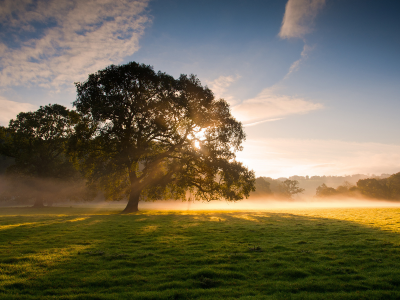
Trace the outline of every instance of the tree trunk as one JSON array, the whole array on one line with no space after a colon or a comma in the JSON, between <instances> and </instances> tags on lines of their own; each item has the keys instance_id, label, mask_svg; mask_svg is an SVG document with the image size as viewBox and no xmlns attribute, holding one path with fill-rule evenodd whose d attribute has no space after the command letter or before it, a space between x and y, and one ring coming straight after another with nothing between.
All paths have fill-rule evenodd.
<instances>
[{"instance_id":1,"label":"tree trunk","mask_svg":"<svg viewBox=\"0 0 400 300\"><path fill-rule=\"evenodd\" d=\"M44 207L43 200L42 198L36 198L33 206L31 207L36 208L42 208Z\"/></svg>"},{"instance_id":2,"label":"tree trunk","mask_svg":"<svg viewBox=\"0 0 400 300\"><path fill-rule=\"evenodd\" d=\"M129 200L126 207L121 213L121 214L125 214L137 212L139 211L138 208L140 193L140 192L136 191L132 188L130 193Z\"/></svg>"}]
</instances>

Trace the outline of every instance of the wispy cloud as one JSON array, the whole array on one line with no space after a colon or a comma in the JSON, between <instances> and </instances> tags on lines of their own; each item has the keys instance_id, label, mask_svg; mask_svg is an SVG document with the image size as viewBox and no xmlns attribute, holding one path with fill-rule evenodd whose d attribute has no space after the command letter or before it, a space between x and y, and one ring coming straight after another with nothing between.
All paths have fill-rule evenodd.
<instances>
[{"instance_id":1,"label":"wispy cloud","mask_svg":"<svg viewBox=\"0 0 400 300\"><path fill-rule=\"evenodd\" d=\"M0 97L0 125L2 126L6 126L8 125L10 120L15 118L16 117L18 113L23 112L33 111L37 109L38 107L32 104L28 103L21 103L8 100L4 98Z\"/></svg>"},{"instance_id":2,"label":"wispy cloud","mask_svg":"<svg viewBox=\"0 0 400 300\"><path fill-rule=\"evenodd\" d=\"M319 140L281 139L248 139L244 145L244 151L237 154L238 160L242 161L248 166L255 171L257 176L265 176L276 177L296 175L348 175L360 173L367 174L395 173L400 171L400 146L391 144L351 142L336 140Z\"/></svg>"},{"instance_id":3,"label":"wispy cloud","mask_svg":"<svg viewBox=\"0 0 400 300\"><path fill-rule=\"evenodd\" d=\"M231 104L235 102L233 98L233 96L228 93L228 89L232 84L233 83L239 79L241 77L238 75L231 75L229 76L220 76L216 79L212 81L206 81L208 86L213 92L216 98L222 98L226 100Z\"/></svg>"},{"instance_id":4,"label":"wispy cloud","mask_svg":"<svg viewBox=\"0 0 400 300\"><path fill-rule=\"evenodd\" d=\"M292 73L297 71L304 60L307 59L309 52L310 52L315 48L310 46L309 46L306 44L305 44L301 53L301 57L291 65L287 74L285 75L284 79L287 79Z\"/></svg>"},{"instance_id":5,"label":"wispy cloud","mask_svg":"<svg viewBox=\"0 0 400 300\"><path fill-rule=\"evenodd\" d=\"M3 29L1 36L3 41L0 45L0 86L31 85L58 88L64 85L70 85L74 82L84 80L88 73L94 72L113 63L120 63L123 58L136 52L139 48L138 41L144 31L145 27L151 20L146 11L149 0L87 0L83 1L75 0L38 0L3 0L0 12L0 22ZM4 35L9 35L7 40Z\"/></svg>"},{"instance_id":6,"label":"wispy cloud","mask_svg":"<svg viewBox=\"0 0 400 300\"><path fill-rule=\"evenodd\" d=\"M299 98L276 94L272 89L265 89L254 98L246 100L240 104L232 107L232 113L236 118L245 124L254 125L271 120L276 120L282 117L295 114L302 114L323 108L323 105L319 103L314 103L301 98Z\"/></svg>"},{"instance_id":7,"label":"wispy cloud","mask_svg":"<svg viewBox=\"0 0 400 300\"><path fill-rule=\"evenodd\" d=\"M307 113L314 110L323 109L323 104L311 102L299 97L292 97L285 95L281 95L276 92L274 87L264 89L254 98L245 100L238 105L238 101L230 92L230 86L240 78L240 75L220 76L216 79L212 81L207 81L207 85L213 92L216 98L223 98L229 102L232 108L232 114L247 127L258 125L262 123L276 121L290 115ZM302 54L302 58L307 55L308 48L305 47Z\"/></svg>"},{"instance_id":8,"label":"wispy cloud","mask_svg":"<svg viewBox=\"0 0 400 300\"><path fill-rule=\"evenodd\" d=\"M257 125L262 123L269 122L277 121L283 119L281 118L276 118L272 119L268 119L264 120L251 123L247 123L242 126L244 127L249 127Z\"/></svg>"},{"instance_id":9,"label":"wispy cloud","mask_svg":"<svg viewBox=\"0 0 400 300\"><path fill-rule=\"evenodd\" d=\"M286 5L284 17L282 23L281 29L279 35L282 38L302 38L308 33L312 30L313 21L318 13L325 4L325 0L288 0Z\"/></svg>"}]
</instances>

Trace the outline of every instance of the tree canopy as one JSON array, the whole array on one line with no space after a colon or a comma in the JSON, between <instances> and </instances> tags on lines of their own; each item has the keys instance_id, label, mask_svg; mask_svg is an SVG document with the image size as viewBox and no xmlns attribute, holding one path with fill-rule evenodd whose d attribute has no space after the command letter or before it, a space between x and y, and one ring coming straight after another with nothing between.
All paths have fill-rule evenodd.
<instances>
[{"instance_id":1,"label":"tree canopy","mask_svg":"<svg viewBox=\"0 0 400 300\"><path fill-rule=\"evenodd\" d=\"M193 75L181 75L178 79L161 72L155 72L151 66L132 62L125 65L117 66L112 65L89 76L85 82L77 83L77 98L74 105L82 117L72 141L70 150L76 162L91 184L101 188L107 198L117 200L129 196L126 213L137 211L139 200L182 199L189 197L201 200L225 199L231 201L239 200L249 196L250 191L254 190L254 173L235 160L235 152L242 150L242 143L246 136L241 125L231 114L228 103L222 99L216 99L210 89L201 85L199 79Z\"/></svg>"},{"instance_id":2,"label":"tree canopy","mask_svg":"<svg viewBox=\"0 0 400 300\"><path fill-rule=\"evenodd\" d=\"M22 112L17 115L16 119L10 121L8 127L2 127L0 131L0 154L13 158L13 163L7 167L6 171L8 183L3 190L3 197L11 197L28 200L35 199L35 206L43 206L43 200L52 201L55 196L59 197L68 190L68 195L73 190L70 182L79 180L79 174L66 154L67 147L69 139L74 130L74 125L79 121L79 116L77 113L57 104L52 105L42 106L35 112ZM68 187L62 192L62 182L69 181Z\"/></svg>"},{"instance_id":3,"label":"tree canopy","mask_svg":"<svg viewBox=\"0 0 400 300\"><path fill-rule=\"evenodd\" d=\"M337 195L338 193L335 188L329 187L324 183L323 184L317 187L316 192L316 196L319 197L327 197Z\"/></svg>"},{"instance_id":4,"label":"tree canopy","mask_svg":"<svg viewBox=\"0 0 400 300\"><path fill-rule=\"evenodd\" d=\"M282 189L281 193L285 195L290 198L291 197L294 195L304 192L304 189L299 187L299 182L296 180L292 180L286 179L282 184Z\"/></svg>"},{"instance_id":5,"label":"tree canopy","mask_svg":"<svg viewBox=\"0 0 400 300\"><path fill-rule=\"evenodd\" d=\"M255 191L251 193L251 196L261 197L272 196L271 183L266 180L263 177L259 177L255 179Z\"/></svg>"}]
</instances>

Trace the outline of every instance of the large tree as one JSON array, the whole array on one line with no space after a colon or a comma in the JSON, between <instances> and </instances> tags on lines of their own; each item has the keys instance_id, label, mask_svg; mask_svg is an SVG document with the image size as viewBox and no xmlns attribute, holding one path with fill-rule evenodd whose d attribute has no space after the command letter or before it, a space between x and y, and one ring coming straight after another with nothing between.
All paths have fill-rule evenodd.
<instances>
[{"instance_id":1,"label":"large tree","mask_svg":"<svg viewBox=\"0 0 400 300\"><path fill-rule=\"evenodd\" d=\"M156 73L151 66L133 62L119 66L112 65L89 76L85 82L77 83L77 100L73 103L84 119L76 128L76 134L71 144L71 150L75 155L77 163L91 184L103 189L106 197L113 200L118 200L128 197L129 201L123 213L137 212L139 200L182 199L188 197L205 200L224 199L232 201L239 200L249 196L250 191L254 190L254 173L235 160L235 152L242 149L242 142L245 138L242 126L231 114L228 103L224 100L215 98L211 90L203 86L195 76L181 75L178 80L162 72Z\"/></svg>"},{"instance_id":2,"label":"large tree","mask_svg":"<svg viewBox=\"0 0 400 300\"><path fill-rule=\"evenodd\" d=\"M69 139L79 118L79 114L57 104L40 107L36 112L20 112L16 118L9 122L9 126L0 128L0 154L14 159L6 170L7 183L2 190L2 198L7 199L11 198L20 201L34 200L34 207L42 207L44 200L51 204L56 197L64 196L73 197L81 180L77 171L74 167L66 152Z\"/></svg>"}]
</instances>

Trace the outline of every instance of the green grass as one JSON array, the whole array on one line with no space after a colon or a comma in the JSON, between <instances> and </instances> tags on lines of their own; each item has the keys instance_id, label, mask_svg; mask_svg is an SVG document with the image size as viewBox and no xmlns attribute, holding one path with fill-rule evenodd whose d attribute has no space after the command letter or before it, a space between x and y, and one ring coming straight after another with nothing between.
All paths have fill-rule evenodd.
<instances>
[{"instance_id":1,"label":"green grass","mask_svg":"<svg viewBox=\"0 0 400 300\"><path fill-rule=\"evenodd\" d=\"M17 208L0 208L0 299L400 299L400 209L394 208L374 209L333 209L249 212L174 212L146 211L133 215L118 215L116 211L75 208L47 208L43 209Z\"/></svg>"}]
</instances>

